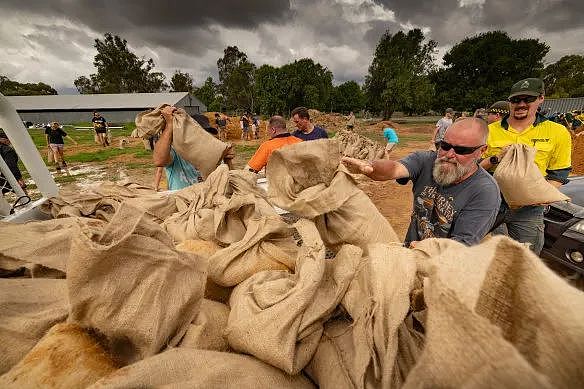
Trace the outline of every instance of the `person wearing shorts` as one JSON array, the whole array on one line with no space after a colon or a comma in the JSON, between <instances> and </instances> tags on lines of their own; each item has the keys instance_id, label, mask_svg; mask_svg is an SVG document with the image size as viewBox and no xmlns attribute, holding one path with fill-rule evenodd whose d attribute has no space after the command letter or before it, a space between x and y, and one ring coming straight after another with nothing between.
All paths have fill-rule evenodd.
<instances>
[{"instance_id":1,"label":"person wearing shorts","mask_svg":"<svg viewBox=\"0 0 584 389\"><path fill-rule=\"evenodd\" d=\"M107 134L107 124L106 119L101 116L98 111L94 111L92 121L95 132L99 142L104 147L109 145L106 134Z\"/></svg>"},{"instance_id":2,"label":"person wearing shorts","mask_svg":"<svg viewBox=\"0 0 584 389\"><path fill-rule=\"evenodd\" d=\"M398 137L396 131L393 129L388 127L383 129L383 135L387 142L385 149L385 157L387 158L392 150L398 142Z\"/></svg>"},{"instance_id":3,"label":"person wearing shorts","mask_svg":"<svg viewBox=\"0 0 584 389\"><path fill-rule=\"evenodd\" d=\"M64 152L64 137L67 138L77 145L77 142L72 138L65 132L63 131L58 122L53 122L50 126L45 127L45 136L49 149L53 152L54 159L56 166L56 170L59 171L63 168L67 167L64 157L63 150Z\"/></svg>"}]
</instances>

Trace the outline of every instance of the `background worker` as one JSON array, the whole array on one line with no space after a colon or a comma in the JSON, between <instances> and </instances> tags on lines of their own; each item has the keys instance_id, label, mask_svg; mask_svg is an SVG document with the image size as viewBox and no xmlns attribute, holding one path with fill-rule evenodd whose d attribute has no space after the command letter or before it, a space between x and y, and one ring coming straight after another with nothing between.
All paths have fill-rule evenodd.
<instances>
[{"instance_id":1,"label":"background worker","mask_svg":"<svg viewBox=\"0 0 584 389\"><path fill-rule=\"evenodd\" d=\"M444 115L436 124L433 136L432 142L436 149L438 148L438 143L442 140L447 129L451 126L453 122L454 110L451 108L447 108Z\"/></svg>"},{"instance_id":2,"label":"background worker","mask_svg":"<svg viewBox=\"0 0 584 389\"><path fill-rule=\"evenodd\" d=\"M105 118L101 116L99 112L94 111L92 121L93 127L97 137L99 143L104 147L109 145L107 138L107 122Z\"/></svg>"},{"instance_id":3,"label":"background worker","mask_svg":"<svg viewBox=\"0 0 584 389\"><path fill-rule=\"evenodd\" d=\"M501 121L503 117L509 114L509 101L497 101L490 106L487 111L487 123L490 124L494 122Z\"/></svg>"},{"instance_id":4,"label":"background worker","mask_svg":"<svg viewBox=\"0 0 584 389\"><path fill-rule=\"evenodd\" d=\"M390 153L397 144L399 141L396 131L393 128L387 127L383 129L383 135L386 140L387 143L385 147L384 156L387 159Z\"/></svg>"},{"instance_id":5,"label":"background worker","mask_svg":"<svg viewBox=\"0 0 584 389\"><path fill-rule=\"evenodd\" d=\"M453 124L448 130L437 151L423 151L415 152L398 161L385 160L365 161L345 157L341 160L351 172L364 174L375 180L397 180L401 184L406 184L409 179L413 182L414 201L411 222L405 240L406 245L414 246L417 241L429 238L449 238L468 245L478 244L489 231L495 220L500 203L499 189L493 177L477 164L481 155L486 149L487 127L485 120L474 118L465 118Z\"/></svg>"},{"instance_id":6,"label":"background worker","mask_svg":"<svg viewBox=\"0 0 584 389\"><path fill-rule=\"evenodd\" d=\"M512 86L509 98L509 114L503 117L501 121L492 122L489 126L488 147L483 156L482 167L493 172L505 154L510 144L524 144L536 149L535 162L542 175L553 185L557 187L568 182L567 178L571 168L571 135L565 127L548 119L536 112L544 100L544 84L541 79L533 78L527 78L516 83ZM543 219L544 207L539 205L527 206L511 210L503 200L498 221L503 223L492 232L496 233L507 234L512 238L523 243L529 243L532 251L539 255L544 243L544 228Z\"/></svg>"},{"instance_id":7,"label":"background worker","mask_svg":"<svg viewBox=\"0 0 584 389\"><path fill-rule=\"evenodd\" d=\"M351 111L348 117L346 127L347 125L347 129L351 130L354 128L356 120L354 113Z\"/></svg>"},{"instance_id":8,"label":"background worker","mask_svg":"<svg viewBox=\"0 0 584 389\"><path fill-rule=\"evenodd\" d=\"M47 143L47 147L50 149L53 154L53 159L56 165L56 170L59 172L61 168L66 169L67 165L64 159L64 138L66 138L73 142L76 146L78 144L75 140L68 135L60 126L58 122L53 122L50 126L45 127L45 138Z\"/></svg>"},{"instance_id":9,"label":"background worker","mask_svg":"<svg viewBox=\"0 0 584 389\"><path fill-rule=\"evenodd\" d=\"M314 125L310 120L310 116L307 108L303 107L296 107L291 113L292 120L298 128L293 132L294 136L305 141L320 139L325 139L329 137L326 130L321 127Z\"/></svg>"},{"instance_id":10,"label":"background worker","mask_svg":"<svg viewBox=\"0 0 584 389\"><path fill-rule=\"evenodd\" d=\"M280 116L272 116L268 122L268 134L271 139L263 143L260 146L248 163L246 168L251 171L257 173L266 166L273 151L285 146L303 141L289 133L286 127L286 120Z\"/></svg>"},{"instance_id":11,"label":"background worker","mask_svg":"<svg viewBox=\"0 0 584 389\"><path fill-rule=\"evenodd\" d=\"M0 127L0 155L5 162L15 179L22 189L26 192L26 185L22 177L22 174L18 166L18 156L15 150L12 148L11 143L4 131ZM2 194L7 193L13 191L8 184L8 182L2 172L0 170L0 186Z\"/></svg>"}]
</instances>

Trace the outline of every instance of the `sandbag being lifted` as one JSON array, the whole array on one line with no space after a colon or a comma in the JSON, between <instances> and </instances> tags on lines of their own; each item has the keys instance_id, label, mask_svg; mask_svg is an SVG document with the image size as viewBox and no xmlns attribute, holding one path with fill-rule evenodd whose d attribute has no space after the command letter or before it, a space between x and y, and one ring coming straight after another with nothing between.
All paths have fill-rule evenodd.
<instances>
[{"instance_id":1,"label":"sandbag being lifted","mask_svg":"<svg viewBox=\"0 0 584 389\"><path fill-rule=\"evenodd\" d=\"M331 139L322 139L288 146L273 152L266 169L267 178L269 183L268 193L269 201L281 208L289 211L295 215L313 220L316 224L320 234L326 246L337 251L344 244L350 244L365 248L368 244L398 242L399 238L387 220L379 211L368 196L359 188L344 166L340 164L339 141Z\"/></svg>"},{"instance_id":2,"label":"sandbag being lifted","mask_svg":"<svg viewBox=\"0 0 584 389\"><path fill-rule=\"evenodd\" d=\"M229 145L217 139L204 130L184 109L178 108L173 115L173 127L172 146L181 157L189 162L199 170L205 179L218 165L222 160L224 151L229 147ZM165 121L161 114L163 108L169 104L162 104L155 109L138 114L135 120L139 135L144 138L149 138L161 132L165 126Z\"/></svg>"},{"instance_id":3,"label":"sandbag being lifted","mask_svg":"<svg viewBox=\"0 0 584 389\"><path fill-rule=\"evenodd\" d=\"M507 152L500 162L495 171L493 176L497 182L505 200L510 207L513 208L531 205L537 205L570 200L567 196L563 194L556 188L545 180L534 161L536 150L528 146L521 144L512 144Z\"/></svg>"}]
</instances>

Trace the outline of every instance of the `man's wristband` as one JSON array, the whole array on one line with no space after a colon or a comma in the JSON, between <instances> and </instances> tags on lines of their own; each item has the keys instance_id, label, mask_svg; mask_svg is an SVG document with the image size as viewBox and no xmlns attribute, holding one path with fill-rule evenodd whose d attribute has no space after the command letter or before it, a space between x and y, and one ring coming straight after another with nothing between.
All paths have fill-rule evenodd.
<instances>
[{"instance_id":1,"label":"man's wristband","mask_svg":"<svg viewBox=\"0 0 584 389\"><path fill-rule=\"evenodd\" d=\"M492 165L496 165L500 162L499 157L495 155L496 156L491 156L489 159L489 163Z\"/></svg>"}]
</instances>

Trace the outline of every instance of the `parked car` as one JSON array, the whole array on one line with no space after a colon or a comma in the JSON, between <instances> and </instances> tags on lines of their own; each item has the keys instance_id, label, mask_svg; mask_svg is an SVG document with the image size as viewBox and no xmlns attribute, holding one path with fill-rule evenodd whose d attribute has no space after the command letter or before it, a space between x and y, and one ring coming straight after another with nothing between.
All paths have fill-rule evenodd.
<instances>
[{"instance_id":1,"label":"parked car","mask_svg":"<svg viewBox=\"0 0 584 389\"><path fill-rule=\"evenodd\" d=\"M546 207L544 219L545 229L545 241L541 256L546 259L555 261L579 273L584 274L584 176L570 177L570 182L560 187L560 191L572 199L570 203L562 202L554 203Z\"/></svg>"}]
</instances>

